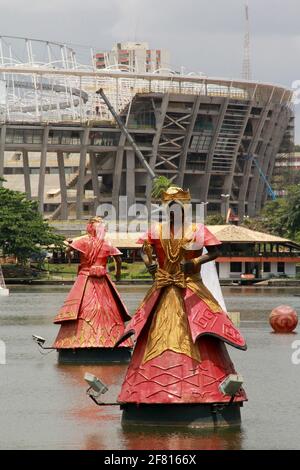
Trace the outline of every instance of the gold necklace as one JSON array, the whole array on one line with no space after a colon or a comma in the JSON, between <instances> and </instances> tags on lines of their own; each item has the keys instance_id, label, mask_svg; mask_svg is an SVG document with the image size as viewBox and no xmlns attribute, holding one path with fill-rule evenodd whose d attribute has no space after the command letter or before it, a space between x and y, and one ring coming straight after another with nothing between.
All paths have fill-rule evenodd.
<instances>
[{"instance_id":1,"label":"gold necklace","mask_svg":"<svg viewBox=\"0 0 300 470\"><path fill-rule=\"evenodd\" d=\"M162 239L162 227L161 225L160 232L160 239L168 260L171 264L176 264L181 259L182 253L182 247L185 241L185 239L184 238L180 239L174 239L174 238L170 233L170 238L166 240Z\"/></svg>"}]
</instances>

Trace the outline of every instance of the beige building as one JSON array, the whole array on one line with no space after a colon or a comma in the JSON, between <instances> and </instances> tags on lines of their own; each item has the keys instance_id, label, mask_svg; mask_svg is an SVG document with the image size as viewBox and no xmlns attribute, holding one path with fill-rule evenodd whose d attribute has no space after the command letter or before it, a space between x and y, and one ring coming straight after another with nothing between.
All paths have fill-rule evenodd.
<instances>
[{"instance_id":1,"label":"beige building","mask_svg":"<svg viewBox=\"0 0 300 470\"><path fill-rule=\"evenodd\" d=\"M4 162L5 166L4 177L5 181L4 186L14 190L29 193L32 199L38 200L39 177L40 169L40 153L36 152L27 152L28 165L27 170L28 177L25 179L24 168L23 153L18 151L13 152L5 152ZM56 153L48 152L45 170L44 203L44 212L55 213L55 209L60 205L61 199L59 168L59 160ZM75 204L76 198L76 185L78 176L79 158L79 154L66 152L64 155L64 177L66 181L67 195ZM90 198L93 200L93 193Z\"/></svg>"},{"instance_id":2,"label":"beige building","mask_svg":"<svg viewBox=\"0 0 300 470\"><path fill-rule=\"evenodd\" d=\"M161 69L170 69L170 56L169 51L162 49L150 49L148 42L124 42L122 43L117 43L113 46L111 51L96 53L95 57L96 63L96 68L101 69L117 66L122 69L132 71L139 73L153 73Z\"/></svg>"}]
</instances>

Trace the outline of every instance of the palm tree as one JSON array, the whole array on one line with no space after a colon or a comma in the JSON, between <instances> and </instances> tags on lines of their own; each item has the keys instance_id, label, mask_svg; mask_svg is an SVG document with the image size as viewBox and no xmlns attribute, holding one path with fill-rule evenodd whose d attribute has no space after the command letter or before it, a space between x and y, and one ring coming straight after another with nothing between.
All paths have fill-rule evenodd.
<instances>
[{"instance_id":1,"label":"palm tree","mask_svg":"<svg viewBox=\"0 0 300 470\"><path fill-rule=\"evenodd\" d=\"M153 181L152 191L151 194L154 199L160 199L161 196L163 192L167 190L172 184L172 181L166 177L164 176L158 176L160 177L156 177Z\"/></svg>"}]
</instances>

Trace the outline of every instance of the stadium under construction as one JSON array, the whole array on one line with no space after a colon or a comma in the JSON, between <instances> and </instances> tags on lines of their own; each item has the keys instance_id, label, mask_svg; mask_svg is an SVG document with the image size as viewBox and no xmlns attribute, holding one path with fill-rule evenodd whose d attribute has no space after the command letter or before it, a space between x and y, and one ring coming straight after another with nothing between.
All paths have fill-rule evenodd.
<instances>
[{"instance_id":1,"label":"stadium under construction","mask_svg":"<svg viewBox=\"0 0 300 470\"><path fill-rule=\"evenodd\" d=\"M294 136L294 117L292 105L293 91L282 86L238 79L234 80L214 78L202 75L176 73L166 69L151 73L140 72L115 65L100 69L93 62L90 66L78 64L74 50L61 44L24 39L26 59L21 62L13 57L11 51L5 51L10 39L2 37L0 41L0 175L5 178L5 186L25 192L28 198L38 200L40 209L48 219L83 219L94 213L100 202L112 202L117 208L119 196L127 195L129 204L136 202L149 202L151 195L151 178L143 167L97 91L101 87L128 129L151 168L158 175L165 175L178 185L190 189L193 202L206 202L207 213L225 213L230 206L240 219L245 215L253 216L259 213L269 194L268 182L272 176L277 155L290 152ZM37 61L34 47L45 48L47 59Z\"/></svg>"}]
</instances>

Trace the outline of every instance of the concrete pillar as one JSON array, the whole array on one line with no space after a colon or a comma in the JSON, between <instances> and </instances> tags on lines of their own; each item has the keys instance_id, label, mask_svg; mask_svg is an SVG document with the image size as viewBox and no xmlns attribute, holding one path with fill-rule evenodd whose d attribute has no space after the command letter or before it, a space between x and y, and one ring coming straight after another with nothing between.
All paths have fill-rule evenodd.
<instances>
[{"instance_id":1,"label":"concrete pillar","mask_svg":"<svg viewBox=\"0 0 300 470\"><path fill-rule=\"evenodd\" d=\"M128 207L129 207L135 203L135 154L133 150L127 150L126 153L126 192L128 200Z\"/></svg>"},{"instance_id":2,"label":"concrete pillar","mask_svg":"<svg viewBox=\"0 0 300 470\"><path fill-rule=\"evenodd\" d=\"M263 174L266 172L265 168L268 161L268 154L267 150L268 144L272 146L273 133L277 118L278 112L280 112L274 108L272 117L269 122L268 127L264 133L263 138L263 142L257 160L257 162ZM257 205L257 194L260 183L262 176L256 166L253 171L253 177L250 183L249 195L248 208L248 212L249 216L254 217L258 214Z\"/></svg>"},{"instance_id":3,"label":"concrete pillar","mask_svg":"<svg viewBox=\"0 0 300 470\"><path fill-rule=\"evenodd\" d=\"M0 177L3 178L4 174L4 164L5 148L6 130L6 125L2 125L1 129L0 138ZM2 186L2 182L0 180L0 187Z\"/></svg>"},{"instance_id":4,"label":"concrete pillar","mask_svg":"<svg viewBox=\"0 0 300 470\"><path fill-rule=\"evenodd\" d=\"M280 148L280 145L284 136L285 129L281 127L281 131L273 145L271 155L269 159L269 163L266 172L266 177L272 188L272 177L274 169L276 158ZM269 195L266 185L265 184L260 192L260 189L257 195L256 202L257 211L260 212L267 200Z\"/></svg>"},{"instance_id":5,"label":"concrete pillar","mask_svg":"<svg viewBox=\"0 0 300 470\"><path fill-rule=\"evenodd\" d=\"M98 169L96 156L94 152L90 152L90 167L91 171L92 183L94 194L95 199L94 200L94 214L96 214L97 208L100 203L100 192L98 176Z\"/></svg>"},{"instance_id":6,"label":"concrete pillar","mask_svg":"<svg viewBox=\"0 0 300 470\"><path fill-rule=\"evenodd\" d=\"M262 130L265 124L268 113L270 109L270 105L268 103L262 111L259 120L256 130L247 153L249 157L245 165L244 174L239 192L239 197L238 214L241 221L245 214L245 209L246 197L250 179L251 171L252 167L253 157L256 152L256 148L260 138ZM249 212L249 205L248 207L248 214Z\"/></svg>"},{"instance_id":7,"label":"concrete pillar","mask_svg":"<svg viewBox=\"0 0 300 470\"><path fill-rule=\"evenodd\" d=\"M39 175L38 192L38 199L39 209L42 214L43 214L44 210L44 202L45 180L45 176L47 157L47 148L49 132L49 126L46 126L44 129L42 147L40 161L40 171Z\"/></svg>"},{"instance_id":8,"label":"concrete pillar","mask_svg":"<svg viewBox=\"0 0 300 470\"><path fill-rule=\"evenodd\" d=\"M244 120L239 135L238 140L235 146L234 151L234 158L232 162L230 172L229 174L225 176L224 180L223 193L231 193L232 186L234 177L239 149L241 145L242 141L245 131L250 115L251 110L252 108L253 102L250 102L248 106L247 110L244 116Z\"/></svg>"},{"instance_id":9,"label":"concrete pillar","mask_svg":"<svg viewBox=\"0 0 300 470\"><path fill-rule=\"evenodd\" d=\"M119 199L121 183L123 163L124 152L124 148L126 141L125 135L121 132L118 149L116 154L113 175L112 201L112 203L116 211L117 216L118 215L119 209Z\"/></svg>"},{"instance_id":10,"label":"concrete pillar","mask_svg":"<svg viewBox=\"0 0 300 470\"><path fill-rule=\"evenodd\" d=\"M201 95L195 97L195 99L191 115L191 119L189 124L187 130L183 146L182 154L180 160L179 172L177 176L177 183L179 187L183 186L184 179L184 175L186 170L186 164L187 156L190 144L191 137L194 130L195 125L199 110L201 102Z\"/></svg>"},{"instance_id":11,"label":"concrete pillar","mask_svg":"<svg viewBox=\"0 0 300 470\"><path fill-rule=\"evenodd\" d=\"M155 171L155 166L157 159L158 150L165 119L169 103L169 94L165 93L163 96L160 109L156 113L156 132L153 139L152 144L152 154L149 160L149 164L152 170ZM151 200L152 180L147 173L146 196L147 206L149 210L151 205Z\"/></svg>"},{"instance_id":12,"label":"concrete pillar","mask_svg":"<svg viewBox=\"0 0 300 470\"><path fill-rule=\"evenodd\" d=\"M59 175L60 188L61 200L61 204L60 217L63 221L68 219L68 208L67 189L65 171L64 160L64 156L63 152L59 151L57 153L57 159Z\"/></svg>"},{"instance_id":13,"label":"concrete pillar","mask_svg":"<svg viewBox=\"0 0 300 470\"><path fill-rule=\"evenodd\" d=\"M221 198L221 213L222 217L226 220L228 213L228 212L230 208L230 204L229 197L227 198Z\"/></svg>"},{"instance_id":14,"label":"concrete pillar","mask_svg":"<svg viewBox=\"0 0 300 470\"><path fill-rule=\"evenodd\" d=\"M208 198L208 194L212 169L214 153L220 132L226 112L229 101L227 97L223 102L220 112L216 129L214 130L214 134L211 142L208 154L206 165L206 171L204 184L200 187L200 197L201 201L206 202Z\"/></svg>"},{"instance_id":15,"label":"concrete pillar","mask_svg":"<svg viewBox=\"0 0 300 470\"><path fill-rule=\"evenodd\" d=\"M84 188L84 184L86 168L86 161L87 149L89 137L89 128L86 127L83 132L81 144L80 156L79 167L79 172L77 186L77 190L76 211L76 215L77 219L82 219L83 208Z\"/></svg>"},{"instance_id":16,"label":"concrete pillar","mask_svg":"<svg viewBox=\"0 0 300 470\"><path fill-rule=\"evenodd\" d=\"M29 160L28 155L28 151L24 149L22 153L23 157L23 164L24 178L25 192L28 199L32 198L31 197L31 188L30 173Z\"/></svg>"}]
</instances>

